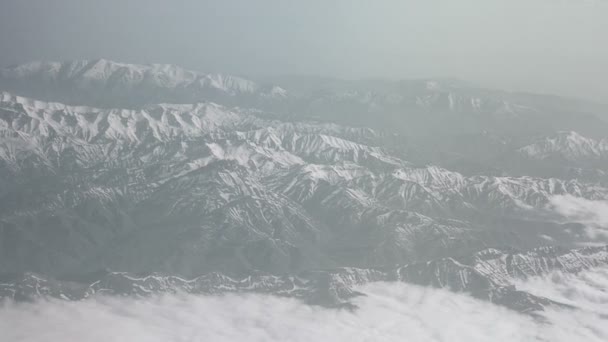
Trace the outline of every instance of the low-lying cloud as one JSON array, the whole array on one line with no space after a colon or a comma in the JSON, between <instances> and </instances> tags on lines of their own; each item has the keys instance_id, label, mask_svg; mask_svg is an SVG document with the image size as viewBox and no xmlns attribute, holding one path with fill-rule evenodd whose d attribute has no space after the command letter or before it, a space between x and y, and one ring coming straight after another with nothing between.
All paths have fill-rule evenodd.
<instances>
[{"instance_id":1,"label":"low-lying cloud","mask_svg":"<svg viewBox=\"0 0 608 342\"><path fill-rule=\"evenodd\" d=\"M165 341L401 341L405 340L420 341L608 341L608 321L602 318L601 304L606 304L608 297L604 290L608 285L608 270L597 273L587 272L582 277L556 276L535 279L519 285L557 299L577 303L582 299L581 310L550 310L546 312L547 322L460 294L399 283L375 283L361 288L368 296L356 299L359 309L354 311L329 309L306 305L296 300L271 296L233 294L221 296L170 295L145 299L100 297L78 302L52 300L33 303L5 303L0 306L0 330L4 341Z\"/></svg>"},{"instance_id":2,"label":"low-lying cloud","mask_svg":"<svg viewBox=\"0 0 608 342\"><path fill-rule=\"evenodd\" d=\"M537 277L516 283L517 288L533 294L546 297L555 301L573 306L576 310L565 310L551 309L542 313L553 326L559 326L559 329L551 329L552 332L563 334L565 336L553 335L547 341L560 340L566 340L566 336L572 341L588 341L601 340L608 341L608 268L597 269L585 271L575 275L556 272L548 276Z\"/></svg>"},{"instance_id":3,"label":"low-lying cloud","mask_svg":"<svg viewBox=\"0 0 608 342\"><path fill-rule=\"evenodd\" d=\"M587 228L587 232L592 239L601 235L608 238L608 200L603 201L599 200L590 200L583 198L570 195L555 196L550 199L550 208L569 221L584 224Z\"/></svg>"}]
</instances>

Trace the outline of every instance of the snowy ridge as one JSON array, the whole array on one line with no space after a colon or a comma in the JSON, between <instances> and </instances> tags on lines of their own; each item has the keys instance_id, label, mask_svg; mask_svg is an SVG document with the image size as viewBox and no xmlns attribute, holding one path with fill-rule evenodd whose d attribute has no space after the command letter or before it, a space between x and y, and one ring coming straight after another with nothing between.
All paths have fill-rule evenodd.
<instances>
[{"instance_id":1,"label":"snowy ridge","mask_svg":"<svg viewBox=\"0 0 608 342\"><path fill-rule=\"evenodd\" d=\"M567 132L559 132L554 136L545 138L537 142L521 148L519 151L529 158L538 159L560 158L564 160L573 161L577 161L587 159L608 159L608 138L597 140L585 137L572 130Z\"/></svg>"},{"instance_id":2,"label":"snowy ridge","mask_svg":"<svg viewBox=\"0 0 608 342\"><path fill-rule=\"evenodd\" d=\"M255 124L247 122L245 115L231 111L221 106L210 103L203 103L191 105L177 105L163 104L151 106L139 110L121 109L101 109L92 107L68 106L57 103L48 103L11 95L7 93L0 93L0 109L6 113L2 119L2 127L24 133L48 137L52 134L56 134L90 142L99 140L135 143L150 138L160 141L167 141L177 136L195 137L204 135L221 129L238 129L237 123L242 125Z\"/></svg>"},{"instance_id":3,"label":"snowy ridge","mask_svg":"<svg viewBox=\"0 0 608 342\"><path fill-rule=\"evenodd\" d=\"M280 101L288 96L287 90L275 85L261 85L249 80L235 76L219 74L207 74L184 69L173 65L154 64L144 65L120 63L102 59L88 61L84 60L67 62L37 62L0 69L0 90L7 91L28 97L79 105L91 105L106 108L123 107L133 108L148 104L167 103L190 103L210 101L226 104L234 104L245 99L252 104L259 102Z\"/></svg>"},{"instance_id":4,"label":"snowy ridge","mask_svg":"<svg viewBox=\"0 0 608 342\"><path fill-rule=\"evenodd\" d=\"M453 258L448 258L417 264L403 266L397 270L398 278L402 281L408 281L424 285L446 288L456 291L466 291L479 298L485 299L511 308L519 311L530 312L541 310L548 305L566 305L559 303L518 290L514 284L516 280L546 274L557 270L567 273L576 273L590 268L603 266L608 263L608 247L590 247L570 251L553 247L544 247L521 253L516 253L492 249L483 250L458 261Z\"/></svg>"},{"instance_id":5,"label":"snowy ridge","mask_svg":"<svg viewBox=\"0 0 608 342\"><path fill-rule=\"evenodd\" d=\"M217 74L203 74L173 65L157 64L143 65L120 63L103 59L89 61L84 60L69 62L34 62L0 70L0 77L9 80L39 79L48 82L69 81L84 87L103 85L129 89L140 87L163 89L180 88L212 88L232 94L243 93L252 93L259 90L259 86L253 82L242 78ZM280 88L276 87L271 89L270 95L277 95L284 96L284 92Z\"/></svg>"},{"instance_id":6,"label":"snowy ridge","mask_svg":"<svg viewBox=\"0 0 608 342\"><path fill-rule=\"evenodd\" d=\"M309 303L332 307L354 307L348 300L362 294L356 291L359 285L381 281L405 281L427 286L446 288L459 292L467 292L478 298L482 298L518 311L529 312L540 310L549 305L566 305L517 290L514 283L522 278L542 275L557 270L567 273L574 273L608 264L608 246L568 251L553 248L545 248L522 253L511 253L494 249L483 250L470 256L470 262L460 262L452 258L440 259L424 263L401 266L393 269L375 269L341 268L333 270L306 272L293 276L281 276L261 274L239 278L231 277L218 273L211 273L191 279L159 274L135 275L123 272L102 271L74 278L52 279L31 273L5 278L0 282L0 298L10 298L20 300L30 300L40 297L51 297L73 300L79 300L99 294L114 295L148 296L153 294L182 292L204 294L235 292L252 292L299 298Z\"/></svg>"}]
</instances>

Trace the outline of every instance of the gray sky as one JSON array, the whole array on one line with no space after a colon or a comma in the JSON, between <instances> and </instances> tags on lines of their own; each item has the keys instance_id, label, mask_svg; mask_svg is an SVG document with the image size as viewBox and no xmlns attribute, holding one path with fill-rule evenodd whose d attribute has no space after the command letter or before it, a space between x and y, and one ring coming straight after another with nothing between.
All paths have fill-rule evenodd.
<instances>
[{"instance_id":1,"label":"gray sky","mask_svg":"<svg viewBox=\"0 0 608 342\"><path fill-rule=\"evenodd\" d=\"M59 60L100 57L134 63L171 63L203 71L217 71L239 74L307 74L354 78L380 77L397 79L404 78L455 77L500 88L572 95L608 102L608 0L308 0L304 1L278 0L178 0L174 1L156 0L0 0L0 64L5 65L37 60Z\"/></svg>"}]
</instances>

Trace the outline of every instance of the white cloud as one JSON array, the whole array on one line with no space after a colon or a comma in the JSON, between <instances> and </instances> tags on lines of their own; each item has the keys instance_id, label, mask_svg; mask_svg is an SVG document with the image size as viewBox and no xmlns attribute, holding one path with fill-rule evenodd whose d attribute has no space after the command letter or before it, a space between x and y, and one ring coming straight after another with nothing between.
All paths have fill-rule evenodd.
<instances>
[{"instance_id":1,"label":"white cloud","mask_svg":"<svg viewBox=\"0 0 608 342\"><path fill-rule=\"evenodd\" d=\"M4 303L0 308L0 330L4 341L105 341L272 341L462 341L608 341L608 325L600 318L598 313L588 309L587 304L597 308L607 300L607 294L601 292L608 284L608 271L599 276L587 272L579 282L550 279L534 279L527 287L560 298L574 286L579 295L569 298L576 302L583 298L586 304L579 311L550 311L545 314L549 319L548 323L467 296L439 290L398 283L376 283L361 288L369 296L356 299L360 308L354 312L309 306L295 300L261 295L241 295L233 294L222 296L171 295L145 299L121 298L99 298L76 302L52 300L33 303Z\"/></svg>"},{"instance_id":2,"label":"white cloud","mask_svg":"<svg viewBox=\"0 0 608 342\"><path fill-rule=\"evenodd\" d=\"M608 237L608 200L602 201L596 201L570 195L563 196L555 196L550 199L550 209L556 212L570 222L575 222L583 224L588 228L587 231L590 237L594 238L600 235Z\"/></svg>"},{"instance_id":3,"label":"white cloud","mask_svg":"<svg viewBox=\"0 0 608 342\"><path fill-rule=\"evenodd\" d=\"M549 329L547 341L565 340L566 336L572 341L588 341L601 340L608 341L608 291L608 267L603 269L589 270L576 275L557 272L548 276L538 277L515 283L518 288L540 296L546 297L565 304L575 306L577 310L560 310L556 309L548 310L542 314L558 329Z\"/></svg>"}]
</instances>

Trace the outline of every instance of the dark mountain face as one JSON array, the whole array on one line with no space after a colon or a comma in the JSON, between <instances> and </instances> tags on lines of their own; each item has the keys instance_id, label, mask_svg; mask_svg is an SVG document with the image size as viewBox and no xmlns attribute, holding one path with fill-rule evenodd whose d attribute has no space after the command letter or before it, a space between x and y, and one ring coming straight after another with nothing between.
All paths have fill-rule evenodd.
<instances>
[{"instance_id":1,"label":"dark mountain face","mask_svg":"<svg viewBox=\"0 0 608 342\"><path fill-rule=\"evenodd\" d=\"M608 206L608 126L595 106L563 99L480 89L452 81L368 82L289 81L278 85L264 85L232 76L206 75L171 66L137 66L101 60L92 62L38 63L5 69L0 72L0 235L0 273L5 273L0 295L24 298L37 293L78 299L100 290L118 293L181 290L200 292L251 290L295 296L319 304L346 304L354 285L377 280L399 280L463 291L521 310L542 308L552 302L513 289L510 279L556 270L573 272L607 263L605 247L580 247L607 243L606 222L592 212L579 212L587 205Z\"/></svg>"}]
</instances>

